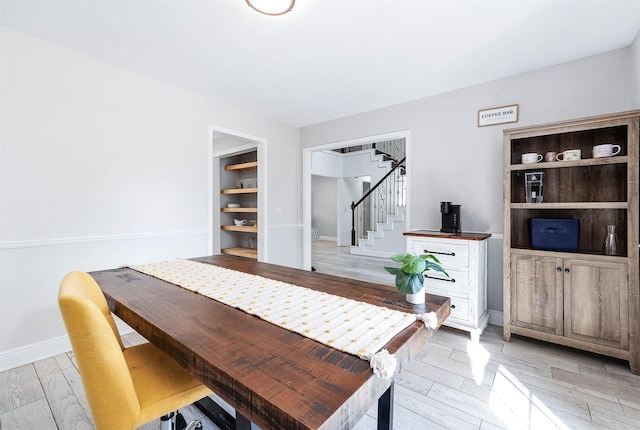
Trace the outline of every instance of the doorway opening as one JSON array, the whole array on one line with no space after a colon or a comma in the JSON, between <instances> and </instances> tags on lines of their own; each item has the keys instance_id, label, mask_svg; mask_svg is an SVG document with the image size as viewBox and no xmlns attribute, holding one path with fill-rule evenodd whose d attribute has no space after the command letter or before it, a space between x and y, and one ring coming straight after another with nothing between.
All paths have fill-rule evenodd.
<instances>
[{"instance_id":1,"label":"doorway opening","mask_svg":"<svg viewBox=\"0 0 640 430\"><path fill-rule=\"evenodd\" d=\"M208 157L209 175L209 240L208 244L210 254L217 254L233 248L236 252L249 251L259 261L268 261L267 230L268 225L267 210L267 187L259 184L266 184L267 173L266 154L266 139L237 131L211 125L209 127ZM229 185L229 179L225 174L225 165L229 162L236 163L246 155L252 156L256 163L244 179L233 180L233 184ZM242 188L238 191L246 191L250 188L255 191L240 199L241 194L233 194L239 198L230 200L225 192L230 188ZM235 219L245 218L251 223L252 231L245 225L234 227ZM232 209L237 199L239 209Z\"/></svg>"},{"instance_id":2,"label":"doorway opening","mask_svg":"<svg viewBox=\"0 0 640 430\"><path fill-rule=\"evenodd\" d=\"M322 234L313 223L318 221L314 216L313 194L314 176L334 177L337 182L337 193L335 232L336 243L341 246L349 246L351 242L351 203L355 194L342 191L349 189L348 185L353 185L354 181L358 182L354 188L356 194L361 194L363 189L373 185L373 181L363 174L357 174L352 171L328 173L319 171L320 160L328 154L334 151L346 154L364 149L369 145L379 142L402 141L407 163L409 163L410 137L410 130L395 132L316 146L303 149L303 267L308 270L312 267L312 239ZM403 189L408 188L409 184L404 179ZM405 219L408 225L408 214ZM363 213L362 217L369 217Z\"/></svg>"}]
</instances>

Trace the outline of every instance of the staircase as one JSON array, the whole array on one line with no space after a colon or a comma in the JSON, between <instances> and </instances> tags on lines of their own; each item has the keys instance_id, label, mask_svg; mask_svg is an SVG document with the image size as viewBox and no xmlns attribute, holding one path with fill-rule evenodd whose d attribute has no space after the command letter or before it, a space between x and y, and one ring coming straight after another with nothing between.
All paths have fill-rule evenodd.
<instances>
[{"instance_id":1,"label":"staircase","mask_svg":"<svg viewBox=\"0 0 640 430\"><path fill-rule=\"evenodd\" d=\"M400 160L391 160L392 168L356 202L352 202L351 207L352 211L351 254L379 257L388 257L405 251L406 243L403 234L405 230L406 196L405 177L405 157Z\"/></svg>"},{"instance_id":2,"label":"staircase","mask_svg":"<svg viewBox=\"0 0 640 430\"><path fill-rule=\"evenodd\" d=\"M406 240L403 234L406 229L405 216L406 210L406 206L397 206L396 214L387 216L387 222L383 223L378 223L374 232L370 230L366 232L366 237L360 238L357 245L350 248L350 253L356 255L360 255L389 258L393 255L406 252Z\"/></svg>"}]
</instances>

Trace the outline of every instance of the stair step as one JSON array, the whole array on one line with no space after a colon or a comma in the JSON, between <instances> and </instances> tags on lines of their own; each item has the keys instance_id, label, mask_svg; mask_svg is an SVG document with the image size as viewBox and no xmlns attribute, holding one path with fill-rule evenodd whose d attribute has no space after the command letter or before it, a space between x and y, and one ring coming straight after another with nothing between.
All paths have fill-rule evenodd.
<instances>
[{"instance_id":1,"label":"stair step","mask_svg":"<svg viewBox=\"0 0 640 430\"><path fill-rule=\"evenodd\" d=\"M387 223L379 223L375 231L367 231L367 237L358 239L358 245L351 247L350 253L353 254L388 258L393 255L400 253L405 252L405 240L403 234L405 230L405 221L406 207L402 206L397 206L397 214L388 216Z\"/></svg>"}]
</instances>

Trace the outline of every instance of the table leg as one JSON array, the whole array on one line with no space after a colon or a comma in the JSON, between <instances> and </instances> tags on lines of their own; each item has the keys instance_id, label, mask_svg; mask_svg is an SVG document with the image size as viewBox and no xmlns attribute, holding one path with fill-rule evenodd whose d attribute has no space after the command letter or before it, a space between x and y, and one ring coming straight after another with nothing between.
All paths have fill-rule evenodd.
<instances>
[{"instance_id":1,"label":"table leg","mask_svg":"<svg viewBox=\"0 0 640 430\"><path fill-rule=\"evenodd\" d=\"M395 382L391 381L391 385L379 399L378 402L378 419L377 430L393 430L393 414L394 392L394 383Z\"/></svg>"},{"instance_id":2,"label":"table leg","mask_svg":"<svg viewBox=\"0 0 640 430\"><path fill-rule=\"evenodd\" d=\"M236 411L236 430L251 430L251 421Z\"/></svg>"},{"instance_id":3,"label":"table leg","mask_svg":"<svg viewBox=\"0 0 640 430\"><path fill-rule=\"evenodd\" d=\"M238 427L235 418L216 403L209 397L206 397L194 403L194 405L199 409L222 430L234 430Z\"/></svg>"}]
</instances>

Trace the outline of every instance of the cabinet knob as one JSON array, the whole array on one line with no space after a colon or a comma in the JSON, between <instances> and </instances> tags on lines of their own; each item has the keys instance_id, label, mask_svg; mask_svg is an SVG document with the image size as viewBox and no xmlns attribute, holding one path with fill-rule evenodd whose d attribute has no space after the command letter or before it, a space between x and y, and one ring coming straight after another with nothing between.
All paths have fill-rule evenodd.
<instances>
[{"instance_id":1,"label":"cabinet knob","mask_svg":"<svg viewBox=\"0 0 640 430\"><path fill-rule=\"evenodd\" d=\"M562 270L562 268L561 267L557 267L557 272L561 272Z\"/></svg>"},{"instance_id":2,"label":"cabinet knob","mask_svg":"<svg viewBox=\"0 0 640 430\"><path fill-rule=\"evenodd\" d=\"M565 273L569 273L570 272L569 268L566 268L564 269Z\"/></svg>"},{"instance_id":3,"label":"cabinet knob","mask_svg":"<svg viewBox=\"0 0 640 430\"><path fill-rule=\"evenodd\" d=\"M451 309L455 309L455 305L451 304L450 307Z\"/></svg>"}]
</instances>

